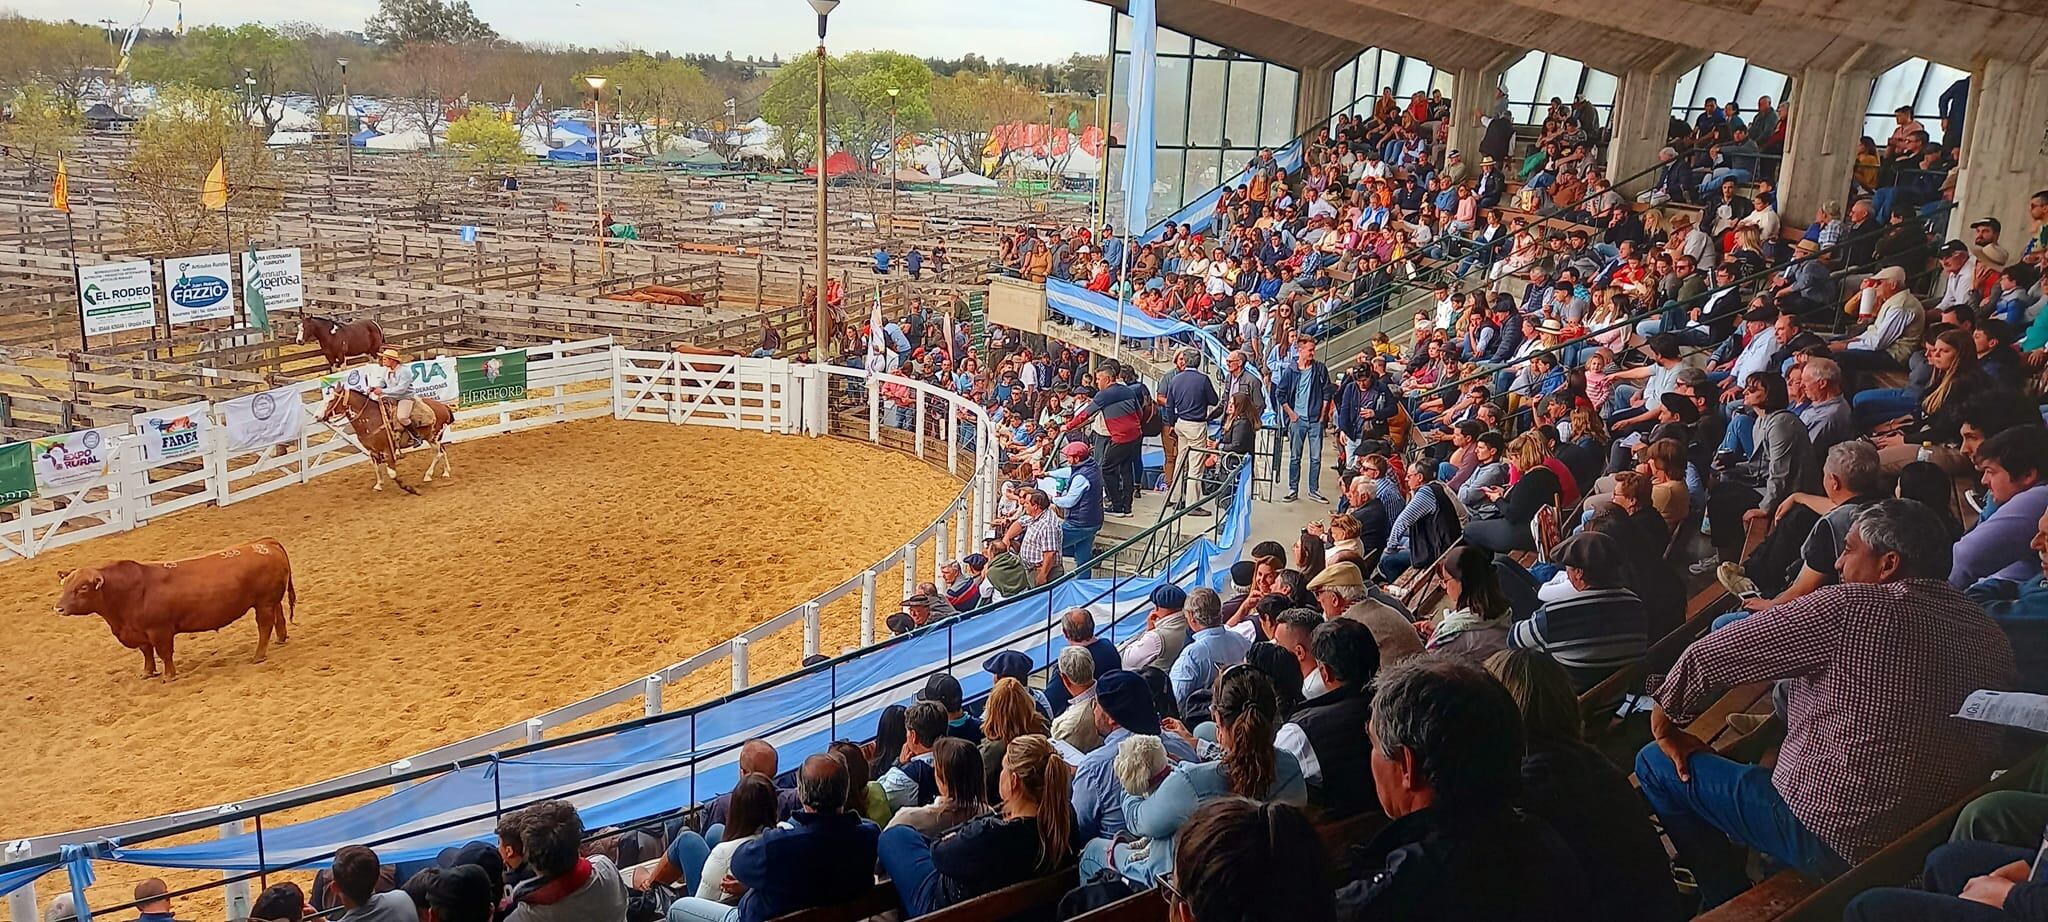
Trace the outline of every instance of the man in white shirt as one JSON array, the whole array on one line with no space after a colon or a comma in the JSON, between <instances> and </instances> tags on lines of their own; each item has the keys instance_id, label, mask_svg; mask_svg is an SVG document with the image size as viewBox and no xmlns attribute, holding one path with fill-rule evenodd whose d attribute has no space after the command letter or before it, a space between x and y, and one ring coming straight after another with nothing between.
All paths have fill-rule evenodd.
<instances>
[{"instance_id":1,"label":"man in white shirt","mask_svg":"<svg viewBox=\"0 0 2048 922\"><path fill-rule=\"evenodd\" d=\"M1977 271L1977 259L1962 241L1951 239L1942 246L1938 254L1942 271L1939 299L1934 306L1934 310L1941 311L1957 306L1977 306L1978 294L1974 284Z\"/></svg>"},{"instance_id":2,"label":"man in white shirt","mask_svg":"<svg viewBox=\"0 0 2048 922\"><path fill-rule=\"evenodd\" d=\"M1327 217L1332 219L1338 215L1337 209L1316 190L1311 189L1306 193L1307 199L1306 214L1311 219Z\"/></svg>"},{"instance_id":3,"label":"man in white shirt","mask_svg":"<svg viewBox=\"0 0 2048 922\"><path fill-rule=\"evenodd\" d=\"M1907 280L1903 268L1890 265L1865 281L1864 287L1874 292L1880 304L1870 327L1856 337L1832 342L1829 347L1846 375L1867 371L1904 371L1908 369L1907 358L1920 347L1925 323L1925 310L1916 296L1906 288Z\"/></svg>"},{"instance_id":4,"label":"man in white shirt","mask_svg":"<svg viewBox=\"0 0 2048 922\"><path fill-rule=\"evenodd\" d=\"M1070 644L1062 649L1057 660L1056 677L1070 697L1067 708L1051 722L1050 735L1054 740L1065 743L1081 753L1090 752L1101 745L1102 736L1095 724L1095 663L1088 647Z\"/></svg>"}]
</instances>

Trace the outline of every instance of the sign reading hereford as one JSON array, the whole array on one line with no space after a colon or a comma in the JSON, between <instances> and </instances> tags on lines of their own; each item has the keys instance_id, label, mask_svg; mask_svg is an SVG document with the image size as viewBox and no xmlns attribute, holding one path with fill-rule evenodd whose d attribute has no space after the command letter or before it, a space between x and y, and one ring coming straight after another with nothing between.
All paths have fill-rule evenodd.
<instances>
[{"instance_id":1,"label":"sign reading hereford","mask_svg":"<svg viewBox=\"0 0 2048 922\"><path fill-rule=\"evenodd\" d=\"M164 260L165 300L169 322L173 325L198 321L232 317L235 312L235 301L231 279L231 254L221 253L198 256L170 258Z\"/></svg>"},{"instance_id":2,"label":"sign reading hereford","mask_svg":"<svg viewBox=\"0 0 2048 922\"><path fill-rule=\"evenodd\" d=\"M149 261L80 266L77 271L81 321L85 335L98 335L154 327L155 292L152 267Z\"/></svg>"},{"instance_id":3,"label":"sign reading hereford","mask_svg":"<svg viewBox=\"0 0 2048 922\"><path fill-rule=\"evenodd\" d=\"M457 357L456 363L461 405L468 406L525 399L527 395L527 357L524 350Z\"/></svg>"}]
</instances>

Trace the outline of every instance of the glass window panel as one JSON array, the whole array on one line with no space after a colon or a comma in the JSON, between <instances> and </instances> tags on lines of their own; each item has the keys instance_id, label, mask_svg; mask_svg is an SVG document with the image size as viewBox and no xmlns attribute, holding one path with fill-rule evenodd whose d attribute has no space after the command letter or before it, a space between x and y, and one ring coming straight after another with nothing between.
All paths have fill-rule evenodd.
<instances>
[{"instance_id":1,"label":"glass window panel","mask_svg":"<svg viewBox=\"0 0 2048 922\"><path fill-rule=\"evenodd\" d=\"M1335 113L1348 113L1350 103L1355 97L1353 90L1356 73L1356 60L1339 67L1333 77L1332 103Z\"/></svg>"},{"instance_id":2,"label":"glass window panel","mask_svg":"<svg viewBox=\"0 0 2048 922\"><path fill-rule=\"evenodd\" d=\"M1229 99L1222 142L1227 145L1256 144L1259 129L1258 109L1262 91L1260 78L1265 65L1250 60L1240 59L1230 62L1228 83Z\"/></svg>"},{"instance_id":3,"label":"glass window panel","mask_svg":"<svg viewBox=\"0 0 2048 922\"><path fill-rule=\"evenodd\" d=\"M1148 212L1148 227L1176 211L1184 204L1183 189L1184 152L1178 149L1155 151L1155 169L1152 195Z\"/></svg>"},{"instance_id":4,"label":"glass window panel","mask_svg":"<svg viewBox=\"0 0 2048 922\"><path fill-rule=\"evenodd\" d=\"M1695 109L1702 107L1706 99L1711 98L1720 104L1728 101L1738 89L1742 71L1745 64L1743 59L1718 52L1702 65L1699 79L1690 104Z\"/></svg>"},{"instance_id":5,"label":"glass window panel","mask_svg":"<svg viewBox=\"0 0 2048 922\"><path fill-rule=\"evenodd\" d=\"M1188 112L1188 85L1191 61L1186 58L1159 57L1156 63L1157 83L1155 125L1156 143L1163 146L1182 146L1185 142Z\"/></svg>"},{"instance_id":6,"label":"glass window panel","mask_svg":"<svg viewBox=\"0 0 2048 922\"><path fill-rule=\"evenodd\" d=\"M1939 118L1941 95L1957 80L1966 77L1968 73L1941 64L1931 62L1922 81L1920 92L1915 104L1916 112L1923 114L1933 128L1938 130L1939 126L1933 124L1931 120Z\"/></svg>"},{"instance_id":7,"label":"glass window panel","mask_svg":"<svg viewBox=\"0 0 2048 922\"><path fill-rule=\"evenodd\" d=\"M1782 99L1788 80L1786 75L1752 64L1748 68L1738 89L1733 96L1745 117L1755 111L1757 99L1761 96L1770 96L1776 102ZM1731 100L1723 99L1724 103Z\"/></svg>"},{"instance_id":8,"label":"glass window panel","mask_svg":"<svg viewBox=\"0 0 2048 922\"><path fill-rule=\"evenodd\" d=\"M1583 91L1587 99L1599 107L1605 109L1612 107L1618 91L1618 77L1596 69L1588 68L1585 73Z\"/></svg>"},{"instance_id":9,"label":"glass window panel","mask_svg":"<svg viewBox=\"0 0 2048 922\"><path fill-rule=\"evenodd\" d=\"M1909 59L1879 74L1874 81L1867 113L1889 113L1899 106L1910 104L1918 78L1918 71L1914 66L1919 59Z\"/></svg>"},{"instance_id":10,"label":"glass window panel","mask_svg":"<svg viewBox=\"0 0 2048 922\"><path fill-rule=\"evenodd\" d=\"M1404 60L1395 88L1398 96L1405 99L1418 92L1427 93L1435 70L1428 63L1419 59L1409 58Z\"/></svg>"},{"instance_id":11,"label":"glass window panel","mask_svg":"<svg viewBox=\"0 0 2048 922\"><path fill-rule=\"evenodd\" d=\"M1132 28L1132 21L1128 15L1118 12L1115 16L1114 37L1114 50L1125 51L1130 50L1130 35Z\"/></svg>"},{"instance_id":12,"label":"glass window panel","mask_svg":"<svg viewBox=\"0 0 2048 922\"><path fill-rule=\"evenodd\" d=\"M1160 26L1157 30L1157 53L1161 55L1189 55L1191 46L1191 37L1172 31Z\"/></svg>"},{"instance_id":13,"label":"glass window panel","mask_svg":"<svg viewBox=\"0 0 2048 922\"><path fill-rule=\"evenodd\" d=\"M1530 51L1504 72L1502 82L1511 103L1523 103L1535 98L1539 76L1546 56L1542 51Z\"/></svg>"},{"instance_id":14,"label":"glass window panel","mask_svg":"<svg viewBox=\"0 0 2048 922\"><path fill-rule=\"evenodd\" d=\"M1194 41L1194 54L1200 56L1215 56L1221 53L1223 49L1219 46L1203 40L1197 37Z\"/></svg>"},{"instance_id":15,"label":"glass window panel","mask_svg":"<svg viewBox=\"0 0 2048 922\"><path fill-rule=\"evenodd\" d=\"M1548 62L1538 86L1535 101L1546 106L1553 97L1569 105L1576 95L1584 65L1577 61L1553 55Z\"/></svg>"},{"instance_id":16,"label":"glass window panel","mask_svg":"<svg viewBox=\"0 0 2048 922\"><path fill-rule=\"evenodd\" d=\"M1105 213L1110 216L1109 222L1120 227L1123 222L1121 218L1125 199L1122 189L1122 172L1125 155L1125 149L1121 147L1113 147L1108 150L1105 165L1107 180L1105 190Z\"/></svg>"},{"instance_id":17,"label":"glass window panel","mask_svg":"<svg viewBox=\"0 0 2048 922\"><path fill-rule=\"evenodd\" d=\"M1693 95L1700 76L1700 68L1696 67L1681 75L1675 86L1672 107L1673 114L1690 122L1694 106Z\"/></svg>"},{"instance_id":18,"label":"glass window panel","mask_svg":"<svg viewBox=\"0 0 2048 922\"><path fill-rule=\"evenodd\" d=\"M1221 174L1223 159L1222 150L1190 150L1186 152L1186 163L1184 188L1189 199L1205 194L1220 184L1224 178Z\"/></svg>"},{"instance_id":19,"label":"glass window panel","mask_svg":"<svg viewBox=\"0 0 2048 922\"><path fill-rule=\"evenodd\" d=\"M1448 70L1438 70L1433 73L1430 90L1441 91L1446 97L1451 94L1455 84L1455 74Z\"/></svg>"},{"instance_id":20,"label":"glass window panel","mask_svg":"<svg viewBox=\"0 0 2048 922\"><path fill-rule=\"evenodd\" d=\"M1880 145L1887 139L1896 124L1892 115L1870 115L1865 117L1862 132L1862 136L1871 138Z\"/></svg>"},{"instance_id":21,"label":"glass window panel","mask_svg":"<svg viewBox=\"0 0 2048 922\"><path fill-rule=\"evenodd\" d=\"M1128 91L1130 58L1128 54L1118 53L1113 61L1111 95L1105 117L1113 125L1111 133L1120 143L1123 137L1123 127L1128 117Z\"/></svg>"},{"instance_id":22,"label":"glass window panel","mask_svg":"<svg viewBox=\"0 0 2048 922\"><path fill-rule=\"evenodd\" d=\"M1283 146L1291 141L1297 132L1294 119L1298 77L1294 72L1276 65L1266 67L1265 100L1261 119L1260 142L1262 146L1275 147Z\"/></svg>"},{"instance_id":23,"label":"glass window panel","mask_svg":"<svg viewBox=\"0 0 2048 922\"><path fill-rule=\"evenodd\" d=\"M1223 128L1224 87L1227 67L1224 61L1197 58L1193 63L1192 85L1189 97L1187 143L1192 146L1220 146Z\"/></svg>"},{"instance_id":24,"label":"glass window panel","mask_svg":"<svg viewBox=\"0 0 2048 922\"><path fill-rule=\"evenodd\" d=\"M1234 148L1224 152L1223 168L1226 180L1235 184L1248 163L1256 157L1257 153L1256 149Z\"/></svg>"}]
</instances>

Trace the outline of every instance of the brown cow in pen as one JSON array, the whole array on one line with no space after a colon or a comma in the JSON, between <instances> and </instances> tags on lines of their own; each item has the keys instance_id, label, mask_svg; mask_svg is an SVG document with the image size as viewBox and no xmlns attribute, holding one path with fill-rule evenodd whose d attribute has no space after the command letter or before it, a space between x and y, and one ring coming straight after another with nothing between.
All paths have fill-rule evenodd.
<instances>
[{"instance_id":1,"label":"brown cow in pen","mask_svg":"<svg viewBox=\"0 0 2048 922\"><path fill-rule=\"evenodd\" d=\"M55 610L61 616L101 615L123 646L142 651L145 678L157 675L156 657L161 655L165 680L176 679L173 648L175 634L221 630L254 608L259 628L259 643L253 662L263 663L273 630L280 645L287 643L287 599L295 618L296 595L286 551L277 539L267 538L196 558L164 562L110 561L58 574L63 588Z\"/></svg>"}]
</instances>

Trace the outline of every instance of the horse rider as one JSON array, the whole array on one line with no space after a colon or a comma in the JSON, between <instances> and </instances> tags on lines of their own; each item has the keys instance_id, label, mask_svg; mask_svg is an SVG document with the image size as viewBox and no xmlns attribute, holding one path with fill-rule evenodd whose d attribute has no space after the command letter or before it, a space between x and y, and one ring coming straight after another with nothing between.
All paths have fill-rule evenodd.
<instances>
[{"instance_id":1,"label":"horse rider","mask_svg":"<svg viewBox=\"0 0 2048 922\"><path fill-rule=\"evenodd\" d=\"M386 348L379 353L379 363L387 372L382 386L373 386L369 392L390 410L388 419L415 444L422 440L414 427L414 411L420 403L416 396L417 392L415 377L410 367L403 362L401 354L394 348Z\"/></svg>"}]
</instances>

